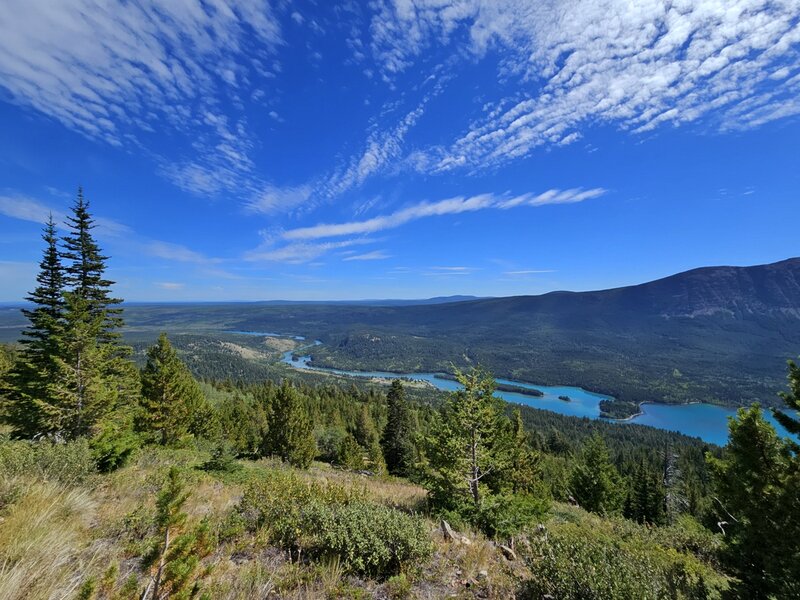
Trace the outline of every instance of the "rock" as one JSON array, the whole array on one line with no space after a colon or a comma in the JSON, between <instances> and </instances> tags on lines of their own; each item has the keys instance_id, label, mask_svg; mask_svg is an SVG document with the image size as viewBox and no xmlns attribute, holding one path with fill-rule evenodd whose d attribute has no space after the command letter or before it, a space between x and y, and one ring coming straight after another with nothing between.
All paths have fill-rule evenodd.
<instances>
[{"instance_id":1,"label":"rock","mask_svg":"<svg viewBox=\"0 0 800 600\"><path fill-rule=\"evenodd\" d=\"M483 579L489 578L488 577L488 571L484 569L478 572L478 578Z\"/></svg>"},{"instance_id":2,"label":"rock","mask_svg":"<svg viewBox=\"0 0 800 600\"><path fill-rule=\"evenodd\" d=\"M443 536L447 541L459 541L458 537L449 524L446 520L442 519L441 522L441 528Z\"/></svg>"},{"instance_id":3,"label":"rock","mask_svg":"<svg viewBox=\"0 0 800 600\"><path fill-rule=\"evenodd\" d=\"M443 536L445 540L466 545L471 545L472 541L468 538L457 533L453 530L447 521L443 520L441 522L441 528Z\"/></svg>"},{"instance_id":4,"label":"rock","mask_svg":"<svg viewBox=\"0 0 800 600\"><path fill-rule=\"evenodd\" d=\"M509 547L505 545L499 544L498 547L502 553L505 558L510 561L516 561L517 557L514 551Z\"/></svg>"}]
</instances>

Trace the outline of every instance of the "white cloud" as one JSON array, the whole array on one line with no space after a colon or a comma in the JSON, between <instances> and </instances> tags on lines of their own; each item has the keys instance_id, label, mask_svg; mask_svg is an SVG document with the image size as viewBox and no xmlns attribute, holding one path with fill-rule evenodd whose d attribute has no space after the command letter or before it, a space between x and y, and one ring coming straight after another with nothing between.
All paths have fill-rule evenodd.
<instances>
[{"instance_id":1,"label":"white cloud","mask_svg":"<svg viewBox=\"0 0 800 600\"><path fill-rule=\"evenodd\" d=\"M154 240L146 243L143 248L148 255L172 261L181 262L187 262L201 264L211 264L220 262L220 260L209 258L182 245L161 241Z\"/></svg>"},{"instance_id":2,"label":"white cloud","mask_svg":"<svg viewBox=\"0 0 800 600\"><path fill-rule=\"evenodd\" d=\"M347 261L363 261L384 260L392 257L383 250L376 250L376 251L348 256L342 260Z\"/></svg>"},{"instance_id":3,"label":"white cloud","mask_svg":"<svg viewBox=\"0 0 800 600\"><path fill-rule=\"evenodd\" d=\"M547 269L543 270L539 270L527 269L525 270L520 270L508 271L504 272L505 275L510 276L520 276L536 274L543 274L557 272L554 270L549 270Z\"/></svg>"},{"instance_id":4,"label":"white cloud","mask_svg":"<svg viewBox=\"0 0 800 600\"><path fill-rule=\"evenodd\" d=\"M184 288L186 284L175 282L156 282L155 285L165 290L180 290Z\"/></svg>"},{"instance_id":5,"label":"white cloud","mask_svg":"<svg viewBox=\"0 0 800 600\"><path fill-rule=\"evenodd\" d=\"M54 220L58 222L63 222L65 215L60 211L51 208L43 204L36 200L20 196L0 196L0 213L8 217L16 219L29 221L42 224L46 223L50 214L52 214Z\"/></svg>"},{"instance_id":6,"label":"white cloud","mask_svg":"<svg viewBox=\"0 0 800 600\"><path fill-rule=\"evenodd\" d=\"M306 203L311 197L314 189L312 185L308 184L296 186L279 187L271 185L266 185L260 190L247 202L246 207L250 212L269 214L282 213L290 212Z\"/></svg>"},{"instance_id":7,"label":"white cloud","mask_svg":"<svg viewBox=\"0 0 800 600\"><path fill-rule=\"evenodd\" d=\"M191 149L192 159L161 158L163 172L172 177L177 185L197 193L215 193L230 186L233 174L247 173L252 167L248 154L251 143L244 120L229 122L220 114L222 101L229 99L249 85L251 70L256 70L281 42L280 30L267 0L188 0L179 2L92 0L6 0L0 13L0 86L12 102L32 108L93 139L102 140L114 146L148 147L148 136L161 137L163 131L181 132Z\"/></svg>"},{"instance_id":8,"label":"white cloud","mask_svg":"<svg viewBox=\"0 0 800 600\"><path fill-rule=\"evenodd\" d=\"M244 260L256 262L260 261L293 264L307 263L331 251L358 245L373 243L375 241L367 238L357 238L335 242L312 243L308 242L296 242L277 247L273 246L274 240L267 240L259 247L244 254Z\"/></svg>"},{"instance_id":9,"label":"white cloud","mask_svg":"<svg viewBox=\"0 0 800 600\"><path fill-rule=\"evenodd\" d=\"M428 217L472 212L491 208L504 209L525 205L536 206L547 204L561 204L578 202L603 195L607 191L601 188L586 190L575 188L568 190L551 190L539 195L526 194L510 199L506 197L488 193L467 197L457 197L435 202L423 202L387 215L379 216L364 220L335 224L319 224L314 226L298 228L284 232L282 237L287 240L305 240L352 235L367 234L398 227L412 221Z\"/></svg>"},{"instance_id":10,"label":"white cloud","mask_svg":"<svg viewBox=\"0 0 800 600\"><path fill-rule=\"evenodd\" d=\"M800 4L795 0L645 0L631 4L628 0L583 1L579 0L452 0L385 0L372 20L372 52L390 78L409 67L434 44L453 45L456 53L466 49L481 58L490 47L501 51L500 78L516 78L522 83L522 98L500 98L455 141L417 156L418 169L437 172L461 168L489 168L528 154L537 147L575 142L585 128L598 124L610 124L639 133L666 124L676 125L703 120L721 130L749 128L800 113Z\"/></svg>"}]
</instances>

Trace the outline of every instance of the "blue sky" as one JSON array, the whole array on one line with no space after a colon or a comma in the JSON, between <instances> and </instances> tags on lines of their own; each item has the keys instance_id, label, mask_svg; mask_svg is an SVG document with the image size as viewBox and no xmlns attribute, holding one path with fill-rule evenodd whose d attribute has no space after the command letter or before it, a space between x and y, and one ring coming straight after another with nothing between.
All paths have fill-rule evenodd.
<instances>
[{"instance_id":1,"label":"blue sky","mask_svg":"<svg viewBox=\"0 0 800 600\"><path fill-rule=\"evenodd\" d=\"M700 265L764 263L799 255L796 230L800 217L800 9L798 0L559 1L553 0L378 0L367 2L212 0L175 2L90 0L5 0L0 27L0 301L17 301L32 287L41 250L39 231L48 211L61 218L81 184L100 223L97 231L120 295L129 300L216 300L406 298L454 294L505 295L602 288L641 282Z\"/></svg>"}]
</instances>

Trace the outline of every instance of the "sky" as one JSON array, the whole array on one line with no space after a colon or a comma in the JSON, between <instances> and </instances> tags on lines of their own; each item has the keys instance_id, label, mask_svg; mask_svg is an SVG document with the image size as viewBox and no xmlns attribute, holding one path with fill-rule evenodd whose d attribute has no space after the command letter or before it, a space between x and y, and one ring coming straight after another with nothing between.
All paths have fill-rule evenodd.
<instances>
[{"instance_id":1,"label":"sky","mask_svg":"<svg viewBox=\"0 0 800 600\"><path fill-rule=\"evenodd\" d=\"M117 295L132 301L417 298L456 294L496 296L607 288L638 283L699 266L762 264L800 255L797 232L800 219L800 0L363 0L359 1L207 0L4 0L0 29L0 301L19 301L32 289L43 248L39 233L49 213L62 222L80 186L84 186Z\"/></svg>"}]
</instances>

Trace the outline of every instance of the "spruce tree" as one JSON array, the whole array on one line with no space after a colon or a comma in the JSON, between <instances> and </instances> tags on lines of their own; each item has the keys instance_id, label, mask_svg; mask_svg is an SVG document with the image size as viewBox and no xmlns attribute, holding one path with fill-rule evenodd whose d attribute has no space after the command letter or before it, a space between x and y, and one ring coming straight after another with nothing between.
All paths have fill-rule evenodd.
<instances>
[{"instance_id":1,"label":"spruce tree","mask_svg":"<svg viewBox=\"0 0 800 600\"><path fill-rule=\"evenodd\" d=\"M773 427L762 417L760 407L756 404L748 409L741 408L729 424L729 440L721 460L708 455L717 493L715 508L718 514L719 526L725 532L727 564L741 581L738 597L758 599L799 597L797 556L800 552L800 519L798 515L798 471L786 451L786 443L778 437Z\"/></svg>"},{"instance_id":2,"label":"spruce tree","mask_svg":"<svg viewBox=\"0 0 800 600\"><path fill-rule=\"evenodd\" d=\"M524 427L519 409L514 408L514 417L511 424L509 472L508 477L512 493L533 493L540 479L539 463L540 459L539 454L532 448L530 436Z\"/></svg>"},{"instance_id":3,"label":"spruce tree","mask_svg":"<svg viewBox=\"0 0 800 600\"><path fill-rule=\"evenodd\" d=\"M406 477L410 475L414 466L413 422L411 412L405 399L402 383L397 379L392 382L387 398L388 419L381 438L381 445L388 472L394 475Z\"/></svg>"},{"instance_id":4,"label":"spruce tree","mask_svg":"<svg viewBox=\"0 0 800 600\"><path fill-rule=\"evenodd\" d=\"M86 300L90 317L102 316L103 321L100 336L102 342L111 342L119 338L118 330L124 325L121 317L122 309L118 306L122 301L111 296L111 286L115 283L105 278L106 262L108 257L104 256L92 234L96 224L89 212L89 204L84 197L82 188L79 188L77 198L71 209L73 214L67 217L68 234L63 239L64 248L60 256L68 261L65 267L65 280L70 289L79 297Z\"/></svg>"},{"instance_id":5,"label":"spruce tree","mask_svg":"<svg viewBox=\"0 0 800 600\"><path fill-rule=\"evenodd\" d=\"M508 432L508 420L503 413L503 402L494 395L494 379L483 370L474 369L467 373L459 372L455 375L464 388L451 394L442 407L429 444L429 456L432 469L428 483L433 503L442 508L464 512L480 510L486 486L485 477L496 478L507 466L507 445L504 439Z\"/></svg>"},{"instance_id":6,"label":"spruce tree","mask_svg":"<svg viewBox=\"0 0 800 600\"><path fill-rule=\"evenodd\" d=\"M137 426L140 430L157 434L159 443L166 445L175 443L188 433L199 433L198 429L209 416L205 398L199 386L170 343L165 333L162 333L155 345L148 349L146 364L142 372L142 387L141 410L137 420Z\"/></svg>"},{"instance_id":7,"label":"spruce tree","mask_svg":"<svg viewBox=\"0 0 800 600\"><path fill-rule=\"evenodd\" d=\"M38 285L26 298L34 308L21 310L31 323L23 332L21 343L22 349L7 379L7 408L3 418L12 428L15 437L30 438L43 433L39 405L48 399L47 384L52 381L56 369L55 362L60 336L63 331L64 293L64 276L57 245L58 240L54 221L50 214L42 236L46 244L36 280Z\"/></svg>"},{"instance_id":8,"label":"spruce tree","mask_svg":"<svg viewBox=\"0 0 800 600\"><path fill-rule=\"evenodd\" d=\"M800 369L794 361L788 360L788 370L789 392L781 392L780 395L789 409L800 412ZM788 431L796 436L800 436L800 418L794 417L788 413L777 409L773 409L773 413L775 417ZM792 442L792 447L795 453L800 453L800 447L796 443Z\"/></svg>"},{"instance_id":9,"label":"spruce tree","mask_svg":"<svg viewBox=\"0 0 800 600\"><path fill-rule=\"evenodd\" d=\"M284 382L277 393L271 407L270 434L269 450L293 466L300 468L308 468L318 452L310 418L299 393L288 382Z\"/></svg>"},{"instance_id":10,"label":"spruce tree","mask_svg":"<svg viewBox=\"0 0 800 600\"><path fill-rule=\"evenodd\" d=\"M43 432L58 437L69 439L97 434L100 421L110 416L117 406L121 386L114 378L114 370L109 367L115 359L111 346L97 342L103 323L102 315L91 316L89 302L73 293L67 291L63 334L59 336L58 346L54 360L54 372L51 380L47 382L46 399L35 400Z\"/></svg>"},{"instance_id":11,"label":"spruce tree","mask_svg":"<svg viewBox=\"0 0 800 600\"><path fill-rule=\"evenodd\" d=\"M602 437L596 434L587 440L580 460L573 470L570 481L572 495L581 506L588 511L600 514L610 514L616 512L620 507L622 496L622 490L620 476L615 466L611 462L608 449Z\"/></svg>"}]
</instances>

